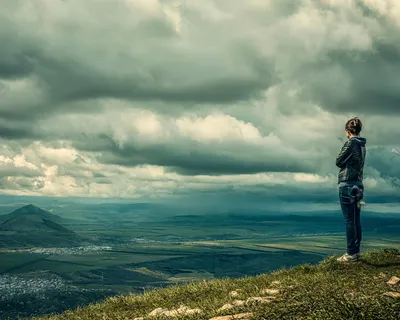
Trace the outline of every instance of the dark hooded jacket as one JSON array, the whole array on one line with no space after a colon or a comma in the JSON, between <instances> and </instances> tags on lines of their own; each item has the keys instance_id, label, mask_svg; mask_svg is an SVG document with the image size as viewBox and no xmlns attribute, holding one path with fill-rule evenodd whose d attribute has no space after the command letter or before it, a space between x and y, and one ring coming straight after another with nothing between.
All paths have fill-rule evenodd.
<instances>
[{"instance_id":1,"label":"dark hooded jacket","mask_svg":"<svg viewBox=\"0 0 400 320\"><path fill-rule=\"evenodd\" d=\"M336 166L340 168L338 176L338 183L342 182L351 181L356 181L363 182L363 170L366 154L366 139L362 137L357 136L353 136L346 141L343 146L336 159Z\"/></svg>"}]
</instances>

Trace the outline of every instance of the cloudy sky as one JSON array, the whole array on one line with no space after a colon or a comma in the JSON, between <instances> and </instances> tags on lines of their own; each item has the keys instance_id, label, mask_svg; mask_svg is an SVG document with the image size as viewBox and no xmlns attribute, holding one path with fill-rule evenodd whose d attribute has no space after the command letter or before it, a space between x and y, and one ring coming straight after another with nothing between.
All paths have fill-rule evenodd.
<instances>
[{"instance_id":1,"label":"cloudy sky","mask_svg":"<svg viewBox=\"0 0 400 320\"><path fill-rule=\"evenodd\" d=\"M0 190L2 194L53 196L118 197L138 199L175 199L185 197L206 201L247 201L255 205L258 200L337 204L337 171L335 158L345 140L344 124L351 117L357 116L365 123L361 135L367 138L367 156L364 181L367 201L393 203L400 201L400 141L400 0L86 0L1 0L0 21Z\"/></svg>"}]
</instances>

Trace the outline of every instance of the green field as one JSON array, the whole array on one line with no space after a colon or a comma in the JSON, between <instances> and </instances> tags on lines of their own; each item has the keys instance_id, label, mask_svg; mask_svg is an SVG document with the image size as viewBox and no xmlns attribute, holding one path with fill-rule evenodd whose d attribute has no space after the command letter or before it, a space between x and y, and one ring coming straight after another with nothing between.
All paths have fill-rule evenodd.
<instances>
[{"instance_id":1,"label":"green field","mask_svg":"<svg viewBox=\"0 0 400 320\"><path fill-rule=\"evenodd\" d=\"M320 236L284 237L272 237L264 239L214 240L187 241L179 243L136 243L121 245L109 250L79 254L34 254L21 252L15 253L0 253L1 265L0 272L16 274L43 270L47 270L62 276L71 283L87 288L105 286L118 290L127 291L148 285L155 285L223 277L237 277L245 275L253 275L271 271L284 267L289 267L304 263L316 264L327 256L344 252L345 236ZM363 244L363 250L377 249L391 247L396 248L400 242L400 238L376 238L366 235Z\"/></svg>"},{"instance_id":2,"label":"green field","mask_svg":"<svg viewBox=\"0 0 400 320\"><path fill-rule=\"evenodd\" d=\"M44 259L48 256L43 254L18 253L12 253L0 252L0 274L11 272L15 269L19 269L19 267L30 266L39 260Z\"/></svg>"}]
</instances>

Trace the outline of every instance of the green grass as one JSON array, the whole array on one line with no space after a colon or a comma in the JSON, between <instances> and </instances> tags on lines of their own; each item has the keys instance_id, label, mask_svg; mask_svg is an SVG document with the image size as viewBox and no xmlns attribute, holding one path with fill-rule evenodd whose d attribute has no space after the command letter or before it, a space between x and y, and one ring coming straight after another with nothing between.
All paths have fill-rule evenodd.
<instances>
[{"instance_id":1,"label":"green grass","mask_svg":"<svg viewBox=\"0 0 400 320\"><path fill-rule=\"evenodd\" d=\"M156 255L152 256L150 252L148 255L135 255L134 250L132 253L106 252L102 252L94 254L70 255L62 255L52 256L46 259L48 261L63 263L70 263L72 262L77 264L88 265L99 267L99 266L103 267L126 264L148 262L167 259L181 256L169 255L168 252L164 252L165 255ZM76 271L74 270L68 270L71 271ZM58 270L53 270L58 272Z\"/></svg>"},{"instance_id":2,"label":"green grass","mask_svg":"<svg viewBox=\"0 0 400 320\"><path fill-rule=\"evenodd\" d=\"M46 257L46 255L42 254L33 255L29 253L24 253L16 252L14 253L0 253L0 274L7 272L7 271L18 267L18 266L22 266L26 264L29 264L42 258Z\"/></svg>"},{"instance_id":3,"label":"green grass","mask_svg":"<svg viewBox=\"0 0 400 320\"><path fill-rule=\"evenodd\" d=\"M247 319L319 319L323 320L346 319L399 320L400 311L400 299L387 297L381 294L390 291L400 292L400 284L390 285L386 283L392 276L400 276L400 251L396 249L380 249L363 253L359 262L348 264L339 263L333 255L329 257L317 265L303 265L288 269L281 269L274 272L251 277L247 276L233 279L227 278L206 281L206 280L171 286L166 288L149 290L140 295L134 294L109 298L101 303L91 305L57 315L34 319L70 319L89 320L93 319L112 320L133 319L137 317L144 317L153 310L160 307L170 309L178 308L181 304L193 308L199 308L203 311L199 314L176 317L179 319L209 319L216 316L248 312L252 312L252 317ZM264 288L274 287L280 290L276 301L270 303L238 306L231 310L217 311L221 306L235 299L246 299L253 296L261 296L260 291ZM242 295L235 298L229 297L229 292L236 289L242 289ZM155 316L150 319L171 319L164 316ZM272 281L280 281L280 284L271 285Z\"/></svg>"}]
</instances>

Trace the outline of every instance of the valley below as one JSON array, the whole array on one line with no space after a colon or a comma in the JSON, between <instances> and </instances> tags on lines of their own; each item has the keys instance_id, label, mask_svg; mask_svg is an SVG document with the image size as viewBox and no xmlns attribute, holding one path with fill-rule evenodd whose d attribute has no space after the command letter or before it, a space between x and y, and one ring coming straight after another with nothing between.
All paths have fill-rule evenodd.
<instances>
[{"instance_id":1,"label":"valley below","mask_svg":"<svg viewBox=\"0 0 400 320\"><path fill-rule=\"evenodd\" d=\"M148 290L183 283L229 277L234 278L256 275L306 263L316 264L329 256L342 254L345 250L344 226L341 215L336 212L327 213L281 214L261 214L225 213L205 215L188 215L166 214L153 218L150 212L148 220L143 221L141 209L118 213L118 220L100 212L95 220L87 213L78 215L73 219L58 222L69 232L50 234L45 232L13 231L0 231L0 319L23 317L61 312L104 299L110 296L128 293L140 294ZM400 216L395 214L381 215L370 212L363 216L364 229L362 250L399 247ZM70 236L74 238L74 245L68 245ZM11 246L8 237L13 237Z\"/></svg>"}]
</instances>

